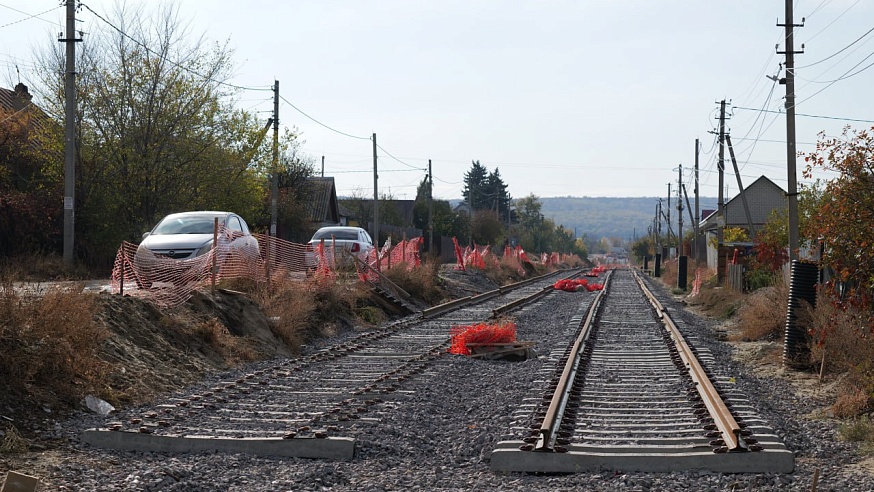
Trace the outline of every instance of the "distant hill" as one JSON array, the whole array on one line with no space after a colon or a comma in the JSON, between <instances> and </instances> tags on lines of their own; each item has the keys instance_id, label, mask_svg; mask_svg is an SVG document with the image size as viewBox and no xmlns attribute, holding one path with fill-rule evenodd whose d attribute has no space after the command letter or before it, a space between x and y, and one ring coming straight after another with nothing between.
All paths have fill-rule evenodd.
<instances>
[{"instance_id":1,"label":"distant hill","mask_svg":"<svg viewBox=\"0 0 874 492\"><path fill-rule=\"evenodd\" d=\"M637 237L645 235L655 216L658 197L556 197L548 198L540 197L543 215L570 230L575 230L577 236L585 236L596 240L604 237L631 240L636 233ZM715 209L718 199L714 197L700 197L700 209ZM676 233L676 202L672 199L671 220ZM683 218L685 228L690 226L689 215L684 203ZM694 206L694 200L690 196L690 203Z\"/></svg>"},{"instance_id":2,"label":"distant hill","mask_svg":"<svg viewBox=\"0 0 874 492\"><path fill-rule=\"evenodd\" d=\"M585 235L590 239L598 240L603 237L631 240L635 234L640 237L646 233L654 218L659 197L539 197L544 217L552 219L555 223L575 232L578 237ZM701 211L716 209L718 201L717 197L700 197L699 202ZM672 199L671 221L676 229L676 202ZM684 221L684 230L690 226L689 215L684 203L683 217ZM463 200L451 198L450 203L453 207ZM694 205L694 199L690 196L690 204Z\"/></svg>"}]
</instances>

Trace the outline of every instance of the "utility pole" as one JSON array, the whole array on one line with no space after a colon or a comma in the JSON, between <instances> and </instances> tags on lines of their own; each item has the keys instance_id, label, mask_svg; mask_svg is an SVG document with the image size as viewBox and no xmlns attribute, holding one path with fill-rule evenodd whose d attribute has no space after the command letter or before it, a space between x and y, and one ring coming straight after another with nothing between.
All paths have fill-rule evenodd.
<instances>
[{"instance_id":1,"label":"utility pole","mask_svg":"<svg viewBox=\"0 0 874 492\"><path fill-rule=\"evenodd\" d=\"M667 211L666 218L668 234L668 242L670 242L670 237L672 229L671 224L671 219L670 215L671 209L671 184L670 182L666 185L668 186L667 201ZM665 258L666 261L669 258Z\"/></svg>"},{"instance_id":2,"label":"utility pole","mask_svg":"<svg viewBox=\"0 0 874 492\"><path fill-rule=\"evenodd\" d=\"M786 48L784 52L778 51L778 54L785 54L786 75L785 79L786 91L785 103L787 122L787 147L788 201L788 240L790 262L798 259L798 252L799 244L797 190L796 161L797 154L796 149L795 114L794 61L794 54L803 52L794 52L794 42L793 27L803 27L804 18L801 24L793 24L793 5L792 0L785 0L785 24L776 24L785 27L785 42Z\"/></svg>"},{"instance_id":3,"label":"utility pole","mask_svg":"<svg viewBox=\"0 0 874 492\"><path fill-rule=\"evenodd\" d=\"M83 40L75 36L75 0L66 0L66 37L58 40L66 44L65 77L65 140L64 193L63 213L64 221L63 246L63 262L68 267L74 266L75 210L75 141L76 137L75 122L77 100L75 90L75 78L76 74L75 57L75 43Z\"/></svg>"},{"instance_id":4,"label":"utility pole","mask_svg":"<svg viewBox=\"0 0 874 492\"><path fill-rule=\"evenodd\" d=\"M321 177L324 177L324 173L325 155L321 156Z\"/></svg>"},{"instance_id":5,"label":"utility pole","mask_svg":"<svg viewBox=\"0 0 874 492\"><path fill-rule=\"evenodd\" d=\"M718 170L718 205L717 228L717 256L723 243L723 229L725 225L724 194L724 151L725 129L725 100L723 99L720 104L719 143Z\"/></svg>"},{"instance_id":6,"label":"utility pole","mask_svg":"<svg viewBox=\"0 0 874 492\"><path fill-rule=\"evenodd\" d=\"M277 213L278 199L279 147L278 142L279 120L279 81L275 79L274 86L274 104L273 127L273 151L272 168L271 191L271 215L270 236L277 237Z\"/></svg>"},{"instance_id":7,"label":"utility pole","mask_svg":"<svg viewBox=\"0 0 874 492\"><path fill-rule=\"evenodd\" d=\"M699 239L700 214L699 203L699 149L700 151L699 139L696 138L695 143L695 154L694 177L695 181L694 186L694 199L695 205L693 225L694 237L693 248L693 258L698 259Z\"/></svg>"},{"instance_id":8,"label":"utility pole","mask_svg":"<svg viewBox=\"0 0 874 492\"><path fill-rule=\"evenodd\" d=\"M730 138L730 134L726 134L726 141L728 146L729 152L739 189L739 193L745 213L749 230L749 234L750 240L754 238L756 232L752 220L747 198L745 194L734 151Z\"/></svg>"},{"instance_id":9,"label":"utility pole","mask_svg":"<svg viewBox=\"0 0 874 492\"><path fill-rule=\"evenodd\" d=\"M678 186L677 190L678 196L677 200L678 220L678 257L683 255L682 247L683 235L683 218L682 211L683 213L682 194L683 185L682 176L682 166L680 163L678 173Z\"/></svg>"},{"instance_id":10,"label":"utility pole","mask_svg":"<svg viewBox=\"0 0 874 492\"><path fill-rule=\"evenodd\" d=\"M374 193L373 216L374 224L372 228L373 239L377 247L379 246L379 219L378 186L377 150L377 138L376 133L372 133L373 155L373 171Z\"/></svg>"},{"instance_id":11,"label":"utility pole","mask_svg":"<svg viewBox=\"0 0 874 492\"><path fill-rule=\"evenodd\" d=\"M429 252L433 254L434 250L434 245L433 212L433 179L431 159L428 160L428 178L429 182L428 187L428 219L429 243Z\"/></svg>"}]
</instances>

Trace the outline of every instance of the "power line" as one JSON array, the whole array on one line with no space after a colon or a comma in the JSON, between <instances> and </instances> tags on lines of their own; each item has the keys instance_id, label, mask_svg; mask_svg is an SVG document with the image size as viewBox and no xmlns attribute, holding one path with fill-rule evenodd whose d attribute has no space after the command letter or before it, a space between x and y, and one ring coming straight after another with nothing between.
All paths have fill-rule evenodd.
<instances>
[{"instance_id":1,"label":"power line","mask_svg":"<svg viewBox=\"0 0 874 492\"><path fill-rule=\"evenodd\" d=\"M820 115L816 115L800 113L796 113L796 117L797 116L825 119L843 121L853 122L870 123L874 123L874 120L856 119ZM745 110L754 111L758 111L768 113L785 114L781 111L769 110L749 108L746 107L734 106L733 109Z\"/></svg>"},{"instance_id":2,"label":"power line","mask_svg":"<svg viewBox=\"0 0 874 492\"><path fill-rule=\"evenodd\" d=\"M213 79L191 69L172 60L153 50L144 43L132 37L96 12L83 2L79 4L89 11L99 19L105 23L124 37L130 40L148 52L184 71L200 77L205 81L209 81L220 85L229 87L240 90L257 91L272 91L273 87L247 87Z\"/></svg>"},{"instance_id":3,"label":"power line","mask_svg":"<svg viewBox=\"0 0 874 492\"><path fill-rule=\"evenodd\" d=\"M60 5L53 8L45 11L38 14L34 14L30 15L12 8L5 5L0 4L0 6L6 7L29 16L3 25L0 25L0 29L8 27L31 19L36 18L56 25L54 22L48 21L39 17L45 14L56 10L61 7Z\"/></svg>"},{"instance_id":4,"label":"power line","mask_svg":"<svg viewBox=\"0 0 874 492\"><path fill-rule=\"evenodd\" d=\"M423 168L420 168L409 164L401 160L394 156L382 147L378 144L375 146L384 152L390 157L396 161L404 165L413 169L423 171L427 169Z\"/></svg>"},{"instance_id":5,"label":"power line","mask_svg":"<svg viewBox=\"0 0 874 492\"><path fill-rule=\"evenodd\" d=\"M795 70L807 68L817 65L830 59L836 56L845 51L860 41L873 32L874 32L874 27L865 33L861 36L840 50L825 58L813 63L799 67L794 67Z\"/></svg>"},{"instance_id":6,"label":"power line","mask_svg":"<svg viewBox=\"0 0 874 492\"><path fill-rule=\"evenodd\" d=\"M309 119L327 129L344 136L356 139L365 140L370 140L372 137L366 137L358 136L350 134L340 131L325 124L311 116L296 106L285 98L284 96L280 95L280 99L286 103L298 112Z\"/></svg>"},{"instance_id":7,"label":"power line","mask_svg":"<svg viewBox=\"0 0 874 492\"><path fill-rule=\"evenodd\" d=\"M847 13L857 5L862 0L857 0L846 9L831 22L822 29L806 40L808 42L820 35L830 27ZM817 10L820 8L818 6Z\"/></svg>"}]
</instances>

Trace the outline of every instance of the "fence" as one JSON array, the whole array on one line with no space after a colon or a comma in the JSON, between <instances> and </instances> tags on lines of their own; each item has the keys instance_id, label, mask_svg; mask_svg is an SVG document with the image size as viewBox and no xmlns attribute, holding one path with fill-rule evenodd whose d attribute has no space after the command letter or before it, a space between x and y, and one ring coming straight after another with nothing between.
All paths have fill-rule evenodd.
<instances>
[{"instance_id":1,"label":"fence","mask_svg":"<svg viewBox=\"0 0 874 492\"><path fill-rule=\"evenodd\" d=\"M169 307L181 304L188 300L196 289L213 286L219 281L231 279L247 279L257 282L271 282L289 279L295 280L334 281L339 269L351 262L345 262L345 251L341 253L330 241L310 246L258 234L251 235L258 243L257 254L251 249L236 247L234 241L239 235L219 227L215 235L215 246L206 253L191 259L175 259L156 254L135 244L123 242L117 253L111 278L111 291L148 299L160 306ZM392 245L390 240L378 251L374 250L365 260L370 267L377 270L399 265L409 269L420 265L419 252L423 238L419 237ZM373 275L368 275L367 270L358 268L357 273L362 281L373 281Z\"/></svg>"}]
</instances>

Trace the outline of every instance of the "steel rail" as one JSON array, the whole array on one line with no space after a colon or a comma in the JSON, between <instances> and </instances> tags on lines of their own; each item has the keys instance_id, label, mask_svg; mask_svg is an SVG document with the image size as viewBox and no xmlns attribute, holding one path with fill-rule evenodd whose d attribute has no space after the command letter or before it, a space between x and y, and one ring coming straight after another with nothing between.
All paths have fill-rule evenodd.
<instances>
[{"instance_id":1,"label":"steel rail","mask_svg":"<svg viewBox=\"0 0 874 492\"><path fill-rule=\"evenodd\" d=\"M677 348L680 356L690 375L703 402L714 421L725 445L725 449L719 451L737 452L748 451L748 447L741 436L742 430L695 355L677 326L664 307L647 287L636 271L633 272L635 279L660 317Z\"/></svg>"},{"instance_id":2,"label":"steel rail","mask_svg":"<svg viewBox=\"0 0 874 492\"><path fill-rule=\"evenodd\" d=\"M607 291L612 271L603 282L604 287L596 296L588 308L586 318L581 325L580 331L571 350L544 418L540 428L540 435L533 450L543 452L555 452L557 432L561 424L562 417L574 383L579 365L582 351L591 331L594 320L603 297Z\"/></svg>"}]
</instances>

